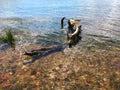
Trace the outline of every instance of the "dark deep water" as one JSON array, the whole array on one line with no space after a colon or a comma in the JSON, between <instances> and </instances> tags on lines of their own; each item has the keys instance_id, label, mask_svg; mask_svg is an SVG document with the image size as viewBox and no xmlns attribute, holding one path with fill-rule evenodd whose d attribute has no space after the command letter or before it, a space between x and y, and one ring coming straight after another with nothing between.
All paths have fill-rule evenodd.
<instances>
[{"instance_id":1,"label":"dark deep water","mask_svg":"<svg viewBox=\"0 0 120 90\"><path fill-rule=\"evenodd\" d=\"M33 0L0 0L0 31L3 32L5 28L12 28L17 31L23 31L29 33L30 33L35 36L38 35L47 35L54 38L55 38L56 35L60 41L64 40L64 35L59 35L61 34L60 25L60 19L64 16L68 18L74 18L81 19L81 23L83 31L83 36L85 36L89 35L93 37L97 37L96 36L101 38L104 37L120 40L120 1L118 0Z\"/></svg>"}]
</instances>

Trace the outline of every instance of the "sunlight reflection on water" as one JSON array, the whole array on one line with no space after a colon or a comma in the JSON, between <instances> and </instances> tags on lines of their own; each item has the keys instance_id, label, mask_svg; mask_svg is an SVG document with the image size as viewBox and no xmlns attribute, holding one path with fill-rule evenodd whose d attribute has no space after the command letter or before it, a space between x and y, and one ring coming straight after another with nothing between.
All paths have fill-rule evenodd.
<instances>
[{"instance_id":1,"label":"sunlight reflection on water","mask_svg":"<svg viewBox=\"0 0 120 90\"><path fill-rule=\"evenodd\" d=\"M102 1L94 0L66 0L62 1L54 0L37 0L33 2L34 1L26 0L1 0L0 3L0 30L1 32L4 28L9 27L15 28L18 30L26 31L31 33L35 35L41 35L50 34L57 31L58 33L60 30L60 19L64 16L66 16L68 18L80 18L81 20L82 27L83 31L83 36L87 34L97 35L106 36L111 38L120 39L120 4L119 0L100 0Z\"/></svg>"}]
</instances>

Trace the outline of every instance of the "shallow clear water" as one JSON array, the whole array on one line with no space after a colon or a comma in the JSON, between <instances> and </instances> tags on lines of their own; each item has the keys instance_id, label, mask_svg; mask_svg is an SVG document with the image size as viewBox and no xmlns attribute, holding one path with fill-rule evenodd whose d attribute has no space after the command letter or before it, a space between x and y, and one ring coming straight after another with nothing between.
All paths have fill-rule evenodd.
<instances>
[{"instance_id":1,"label":"shallow clear water","mask_svg":"<svg viewBox=\"0 0 120 90\"><path fill-rule=\"evenodd\" d=\"M64 16L68 18L76 18L81 19L81 23L83 31L83 36L85 37L89 35L90 36L95 37L96 35L100 37L106 37L114 39L120 39L120 1L118 0L58 0L33 0L35 1L29 0L0 0L0 31L1 31L5 30L3 29L9 27L16 29L16 31L22 31L32 33L32 35L43 35L54 34L57 35L58 39L62 40L64 36L60 35L62 36L58 35L61 34L60 25L60 19ZM59 34L53 33L55 32L59 32ZM52 36L54 39L54 35Z\"/></svg>"}]
</instances>

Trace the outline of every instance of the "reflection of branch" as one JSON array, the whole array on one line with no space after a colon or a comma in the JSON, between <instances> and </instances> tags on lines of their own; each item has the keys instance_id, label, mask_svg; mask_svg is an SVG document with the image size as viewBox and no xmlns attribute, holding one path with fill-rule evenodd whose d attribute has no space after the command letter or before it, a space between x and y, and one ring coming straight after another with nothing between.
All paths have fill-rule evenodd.
<instances>
[{"instance_id":1,"label":"reflection of branch","mask_svg":"<svg viewBox=\"0 0 120 90\"><path fill-rule=\"evenodd\" d=\"M64 50L67 46L67 44L62 44L60 45L55 47L50 49L50 47L47 51L47 47L45 51L41 51L41 49L37 50L34 50L37 52L34 53L33 51L25 53L25 55L30 55L30 57L33 53L33 55L36 54L38 56L36 56L30 60L25 60L24 59L23 64L31 63L35 61L37 59L39 59L53 53L58 52ZM45 48L44 47L44 49L45 49Z\"/></svg>"}]
</instances>

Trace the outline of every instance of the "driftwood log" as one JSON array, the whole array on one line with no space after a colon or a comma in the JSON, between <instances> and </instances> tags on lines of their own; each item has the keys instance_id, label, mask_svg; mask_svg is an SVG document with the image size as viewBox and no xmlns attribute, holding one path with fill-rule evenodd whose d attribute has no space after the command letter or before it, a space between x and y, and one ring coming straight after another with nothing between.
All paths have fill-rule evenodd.
<instances>
[{"instance_id":1,"label":"driftwood log","mask_svg":"<svg viewBox=\"0 0 120 90\"><path fill-rule=\"evenodd\" d=\"M82 39L81 34L82 30L81 29L81 24L78 28L78 31L77 32L73 31L76 32L74 34L70 36L68 32L67 35L67 41L70 49L73 45L75 45Z\"/></svg>"},{"instance_id":2,"label":"driftwood log","mask_svg":"<svg viewBox=\"0 0 120 90\"><path fill-rule=\"evenodd\" d=\"M82 29L80 28L83 26L80 25L79 27L78 22L80 22L80 20L76 19L77 20L69 19L68 22L68 26L67 39L67 43L62 44L54 47L42 48L37 50L33 50L29 52L25 52L24 55L33 56L33 58L29 60L25 60L24 59L23 64L31 63L35 61L37 59L39 59L52 53L61 51L64 50L69 44L69 48L70 48L74 45L75 45L80 41L82 37L81 36ZM65 18L64 16L61 20L61 29L65 28L64 27L64 22Z\"/></svg>"},{"instance_id":3,"label":"driftwood log","mask_svg":"<svg viewBox=\"0 0 120 90\"><path fill-rule=\"evenodd\" d=\"M81 30L82 26L80 25L79 24L80 20L78 19L68 19L68 27L67 38L67 42L69 46L70 49L73 45L75 45L82 39L81 34L82 32L82 28ZM64 29L64 20L67 18L63 17L61 20L61 28ZM64 30L64 32L65 32L65 31Z\"/></svg>"}]
</instances>

